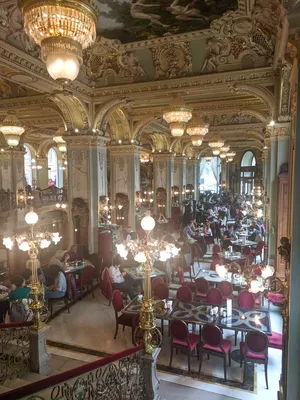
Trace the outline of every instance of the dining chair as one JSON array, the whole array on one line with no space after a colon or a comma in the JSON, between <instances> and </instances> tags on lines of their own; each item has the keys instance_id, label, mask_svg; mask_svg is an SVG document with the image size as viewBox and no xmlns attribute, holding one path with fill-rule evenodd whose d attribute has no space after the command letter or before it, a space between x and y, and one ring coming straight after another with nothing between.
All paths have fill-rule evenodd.
<instances>
[{"instance_id":1,"label":"dining chair","mask_svg":"<svg viewBox=\"0 0 300 400\"><path fill-rule=\"evenodd\" d=\"M193 272L194 277L195 275L195 270L194 265L196 261L198 265L198 268L200 268L200 258L204 257L203 256L203 253L201 248L199 244L198 243L194 243L192 244L191 245L191 256L192 262L191 260L191 265Z\"/></svg>"},{"instance_id":2,"label":"dining chair","mask_svg":"<svg viewBox=\"0 0 300 400\"><path fill-rule=\"evenodd\" d=\"M269 348L272 348L282 350L283 348L283 336L281 333L275 332L272 331L272 335L268 336L269 344Z\"/></svg>"},{"instance_id":3,"label":"dining chair","mask_svg":"<svg viewBox=\"0 0 300 400\"><path fill-rule=\"evenodd\" d=\"M190 364L192 352L196 349L198 358L199 358L199 351L200 335L198 334L189 333L187 324L181 320L172 320L170 326L170 330L171 338L170 343L171 347L170 348L170 358L169 367L171 368L173 356L174 349L176 349L176 354L178 354L178 349L185 350L187 351L188 361L188 372L191 373L191 368Z\"/></svg>"},{"instance_id":4,"label":"dining chair","mask_svg":"<svg viewBox=\"0 0 300 400\"><path fill-rule=\"evenodd\" d=\"M189 287L191 289L195 289L195 282L185 281L184 272L183 268L182 267L178 267L178 273L179 283L183 286Z\"/></svg>"},{"instance_id":5,"label":"dining chair","mask_svg":"<svg viewBox=\"0 0 300 400\"><path fill-rule=\"evenodd\" d=\"M268 302L268 310L270 310L270 304L272 303L273 305L280 306L282 305L283 295L283 288L284 290L283 282L277 277L272 277L268 279L267 280L269 289L266 295Z\"/></svg>"},{"instance_id":6,"label":"dining chair","mask_svg":"<svg viewBox=\"0 0 300 400\"><path fill-rule=\"evenodd\" d=\"M66 293L63 297L60 298L56 298L48 299L48 305L50 313L50 317L52 318L53 314L53 304L59 302L63 300L67 309L70 315L70 311L69 302L72 302L76 297L76 283L75 278L73 274L67 274L66 277L67 288Z\"/></svg>"},{"instance_id":7,"label":"dining chair","mask_svg":"<svg viewBox=\"0 0 300 400\"><path fill-rule=\"evenodd\" d=\"M169 290L167 286L164 282L162 282L157 285L154 291L154 296L162 300L164 300L168 298L169 296Z\"/></svg>"},{"instance_id":8,"label":"dining chair","mask_svg":"<svg viewBox=\"0 0 300 400\"><path fill-rule=\"evenodd\" d=\"M223 358L224 364L224 379L226 380L227 376L227 372L226 361L228 355L229 366L231 366L231 350L232 344L230 340L223 339L222 331L219 327L214 324L207 324L202 327L202 340L199 355L200 359L199 370L199 374L200 376L202 366L203 354L207 354L208 360L210 355L218 357Z\"/></svg>"},{"instance_id":9,"label":"dining chair","mask_svg":"<svg viewBox=\"0 0 300 400\"><path fill-rule=\"evenodd\" d=\"M240 342L240 351L241 355L240 362L240 366L241 368L244 361L243 385L245 383L246 373L246 363L249 362L256 364L263 364L265 369L265 373L266 387L268 390L268 377L267 373L268 363L268 353L269 341L267 335L259 331L250 331L246 334L245 341Z\"/></svg>"},{"instance_id":10,"label":"dining chair","mask_svg":"<svg viewBox=\"0 0 300 400\"><path fill-rule=\"evenodd\" d=\"M217 306L218 306L222 305L223 301L223 295L220 289L218 288L211 288L207 291L206 295L206 299L205 297L206 304Z\"/></svg>"},{"instance_id":11,"label":"dining chair","mask_svg":"<svg viewBox=\"0 0 300 400\"><path fill-rule=\"evenodd\" d=\"M153 293L154 295L154 292L156 288L159 284L164 283L163 279L160 277L155 277L151 282L152 295Z\"/></svg>"},{"instance_id":12,"label":"dining chair","mask_svg":"<svg viewBox=\"0 0 300 400\"><path fill-rule=\"evenodd\" d=\"M237 301L238 305L238 307L243 308L249 309L253 309L255 305L255 299L254 295L247 290L246 289L239 292ZM237 344L237 340L238 332L240 331L235 331L235 345ZM243 342L244 335L243 330L241 333L242 339Z\"/></svg>"},{"instance_id":13,"label":"dining chair","mask_svg":"<svg viewBox=\"0 0 300 400\"><path fill-rule=\"evenodd\" d=\"M242 250L242 254L244 255L248 255L251 254L251 248L248 246L244 246Z\"/></svg>"},{"instance_id":14,"label":"dining chair","mask_svg":"<svg viewBox=\"0 0 300 400\"><path fill-rule=\"evenodd\" d=\"M83 290L85 287L88 291L89 287L91 291L94 298L93 282L95 275L95 269L93 266L89 265L86 265L81 271L78 283L79 286L81 299L83 298Z\"/></svg>"},{"instance_id":15,"label":"dining chair","mask_svg":"<svg viewBox=\"0 0 300 400\"><path fill-rule=\"evenodd\" d=\"M216 261L220 261L220 257L218 253L221 252L221 249L219 245L217 244L216 243L213 247L212 259Z\"/></svg>"},{"instance_id":16,"label":"dining chair","mask_svg":"<svg viewBox=\"0 0 300 400\"><path fill-rule=\"evenodd\" d=\"M193 298L193 294L191 290L188 286L181 286L177 291L176 295L176 299L183 302L192 302Z\"/></svg>"},{"instance_id":17,"label":"dining chair","mask_svg":"<svg viewBox=\"0 0 300 400\"><path fill-rule=\"evenodd\" d=\"M195 282L196 294L195 292L196 298L197 298L201 300L206 298L206 295L210 287L210 285L208 281L204 278L201 277L196 279Z\"/></svg>"},{"instance_id":18,"label":"dining chair","mask_svg":"<svg viewBox=\"0 0 300 400\"><path fill-rule=\"evenodd\" d=\"M217 287L221 292L223 296L223 299L232 299L234 298L233 291L233 286L231 282L227 281L223 281L219 283Z\"/></svg>"},{"instance_id":19,"label":"dining chair","mask_svg":"<svg viewBox=\"0 0 300 400\"><path fill-rule=\"evenodd\" d=\"M115 290L112 295L112 302L115 313L116 327L114 338L115 340L116 338L118 333L118 329L119 325L123 325L123 332L125 328L127 326L132 328L132 343L134 343L134 323L136 315L134 314L123 313L119 314L124 308L124 306L121 292L119 290Z\"/></svg>"},{"instance_id":20,"label":"dining chair","mask_svg":"<svg viewBox=\"0 0 300 400\"><path fill-rule=\"evenodd\" d=\"M255 249L251 250L251 254L254 256L255 260L256 263L256 259L258 255L260 258L261 263L262 261L262 254L264 247L265 244L264 241L259 241Z\"/></svg>"}]
</instances>

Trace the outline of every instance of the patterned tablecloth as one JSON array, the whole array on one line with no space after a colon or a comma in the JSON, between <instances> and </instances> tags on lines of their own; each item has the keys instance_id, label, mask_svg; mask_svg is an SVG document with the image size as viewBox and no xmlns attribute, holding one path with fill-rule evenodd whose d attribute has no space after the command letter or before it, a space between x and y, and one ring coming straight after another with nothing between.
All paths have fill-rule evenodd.
<instances>
[{"instance_id":1,"label":"patterned tablecloth","mask_svg":"<svg viewBox=\"0 0 300 400\"><path fill-rule=\"evenodd\" d=\"M241 247L255 247L257 246L257 242L248 240L238 239L240 240L232 240L231 242L234 246Z\"/></svg>"},{"instance_id":2,"label":"patterned tablecloth","mask_svg":"<svg viewBox=\"0 0 300 400\"><path fill-rule=\"evenodd\" d=\"M157 298L154 298L154 311L157 319L168 319L170 314L172 311L174 306L177 302L177 300L173 299L168 299L165 301L162 300ZM125 313L136 314L140 313L142 305L142 297L138 296L137 296L124 308L123 312ZM165 307L166 302L168 304L168 308Z\"/></svg>"},{"instance_id":3,"label":"patterned tablecloth","mask_svg":"<svg viewBox=\"0 0 300 400\"><path fill-rule=\"evenodd\" d=\"M227 281L232 283L235 286L242 287L244 286L243 282L240 281L242 280L230 279L220 278L216 272L208 270L199 270L199 271L195 277L195 279L200 278L204 278L209 282L215 284L217 284L223 281Z\"/></svg>"},{"instance_id":4,"label":"patterned tablecloth","mask_svg":"<svg viewBox=\"0 0 300 400\"><path fill-rule=\"evenodd\" d=\"M122 271L126 272L126 274L134 280L143 280L144 276L144 273L142 269L138 267L138 268L132 267L134 268L122 268ZM152 270L151 274L151 278L165 276L165 272L162 271L157 268L153 267Z\"/></svg>"},{"instance_id":5,"label":"patterned tablecloth","mask_svg":"<svg viewBox=\"0 0 300 400\"><path fill-rule=\"evenodd\" d=\"M232 262L236 262L244 260L248 257L247 256L237 252L233 252L232 254L225 252L220 252L217 254L221 257L220 258L225 260L226 261Z\"/></svg>"}]
</instances>

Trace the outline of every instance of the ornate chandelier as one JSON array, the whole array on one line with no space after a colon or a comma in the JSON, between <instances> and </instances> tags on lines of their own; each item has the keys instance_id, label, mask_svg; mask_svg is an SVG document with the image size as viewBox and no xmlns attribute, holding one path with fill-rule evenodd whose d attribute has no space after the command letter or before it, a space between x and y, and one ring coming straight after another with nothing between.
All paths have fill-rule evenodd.
<instances>
[{"instance_id":1,"label":"ornate chandelier","mask_svg":"<svg viewBox=\"0 0 300 400\"><path fill-rule=\"evenodd\" d=\"M220 153L221 148L224 146L224 141L217 135L216 134L213 140L214 141L209 142L209 146L213 149L212 150L213 155L218 156Z\"/></svg>"},{"instance_id":2,"label":"ornate chandelier","mask_svg":"<svg viewBox=\"0 0 300 400\"><path fill-rule=\"evenodd\" d=\"M4 136L9 146L14 147L18 146L19 142L20 142L20 136L24 133L25 129L23 123L20 122L15 113L16 112L9 112L5 119L3 121L0 127L0 129Z\"/></svg>"},{"instance_id":3,"label":"ornate chandelier","mask_svg":"<svg viewBox=\"0 0 300 400\"><path fill-rule=\"evenodd\" d=\"M237 153L233 151L231 152L227 152L226 156L227 160L227 162L232 162L236 154Z\"/></svg>"},{"instance_id":4,"label":"ornate chandelier","mask_svg":"<svg viewBox=\"0 0 300 400\"><path fill-rule=\"evenodd\" d=\"M220 157L221 159L225 159L228 152L229 152L230 148L230 146L223 146L220 150Z\"/></svg>"},{"instance_id":5,"label":"ornate chandelier","mask_svg":"<svg viewBox=\"0 0 300 400\"><path fill-rule=\"evenodd\" d=\"M63 138L62 135L64 131L64 128L59 128L54 137L53 136L53 140L57 145L57 146L60 152L65 153L67 152L66 142Z\"/></svg>"},{"instance_id":6,"label":"ornate chandelier","mask_svg":"<svg viewBox=\"0 0 300 400\"><path fill-rule=\"evenodd\" d=\"M163 113L163 117L170 126L172 136L179 137L183 135L185 130L185 126L188 121L192 118L192 109L185 104L182 98L178 94L172 101L170 105L167 110Z\"/></svg>"},{"instance_id":7,"label":"ornate chandelier","mask_svg":"<svg viewBox=\"0 0 300 400\"><path fill-rule=\"evenodd\" d=\"M201 116L195 116L189 123L187 127L187 132L191 137L193 146L197 147L201 146L202 142L203 142L203 138L206 134L208 132L209 124L205 123L205 122Z\"/></svg>"},{"instance_id":8,"label":"ornate chandelier","mask_svg":"<svg viewBox=\"0 0 300 400\"><path fill-rule=\"evenodd\" d=\"M75 80L78 75L80 67L82 63L82 50L92 44L96 38L96 26L98 19L98 10L96 0L20 0L19 5L24 18L24 27L25 31L41 48L42 60L46 63L48 72L52 78L56 80L71 81Z\"/></svg>"}]
</instances>

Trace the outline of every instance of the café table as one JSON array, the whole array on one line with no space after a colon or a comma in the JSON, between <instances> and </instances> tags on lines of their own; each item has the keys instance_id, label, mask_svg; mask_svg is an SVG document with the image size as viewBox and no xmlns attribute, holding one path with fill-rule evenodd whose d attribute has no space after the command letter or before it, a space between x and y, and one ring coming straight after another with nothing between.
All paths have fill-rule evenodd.
<instances>
[{"instance_id":1,"label":"caf\u00e9 table","mask_svg":"<svg viewBox=\"0 0 300 400\"><path fill-rule=\"evenodd\" d=\"M232 283L233 286L241 287L245 285L244 284L240 279L235 279L234 276L236 274L233 274L231 278L223 278L219 277L217 273L215 271L205 270L200 270L195 277L195 279L200 278L204 278L210 283L214 285L216 285L221 282L223 281L227 281L231 283Z\"/></svg>"},{"instance_id":2,"label":"caf\u00e9 table","mask_svg":"<svg viewBox=\"0 0 300 400\"><path fill-rule=\"evenodd\" d=\"M257 242L243 239L240 239L236 240L231 240L232 245L234 245L236 247L241 247L239 248L246 247L255 247L257 246Z\"/></svg>"},{"instance_id":3,"label":"caf\u00e9 table","mask_svg":"<svg viewBox=\"0 0 300 400\"><path fill-rule=\"evenodd\" d=\"M247 257L247 256L242 254L239 252L233 252L231 253L226 251L224 252L219 252L218 254L220 258L226 262L230 263L233 262L237 262L245 260Z\"/></svg>"},{"instance_id":4,"label":"caf\u00e9 table","mask_svg":"<svg viewBox=\"0 0 300 400\"><path fill-rule=\"evenodd\" d=\"M69 264L69 265L64 271L65 274L71 274L75 275L76 279L78 278L81 272L81 270L87 266L91 266L95 268L93 264L88 260L79 260L81 261L76 261Z\"/></svg>"},{"instance_id":5,"label":"caf\u00e9 table","mask_svg":"<svg viewBox=\"0 0 300 400\"><path fill-rule=\"evenodd\" d=\"M132 279L136 281L143 280L144 278L144 272L141 266L138 267L129 268L122 268L122 271L126 272L127 275ZM166 275L165 272L164 272L159 269L155 267L152 267L151 274L150 278L161 277Z\"/></svg>"}]
</instances>

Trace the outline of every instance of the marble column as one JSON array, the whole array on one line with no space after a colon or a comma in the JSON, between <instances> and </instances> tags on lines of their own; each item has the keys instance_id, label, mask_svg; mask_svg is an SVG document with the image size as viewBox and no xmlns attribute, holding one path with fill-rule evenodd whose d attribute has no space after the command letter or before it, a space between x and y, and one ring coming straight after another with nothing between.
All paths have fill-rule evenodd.
<instances>
[{"instance_id":1,"label":"marble column","mask_svg":"<svg viewBox=\"0 0 300 400\"><path fill-rule=\"evenodd\" d=\"M117 193L121 193L128 196L129 205L128 216L128 223L135 231L136 225L136 192L140 192L140 147L135 145L117 145L113 146L109 146L110 154L110 193L112 202L115 202ZM113 212L113 222L116 222L116 216Z\"/></svg>"},{"instance_id":2,"label":"marble column","mask_svg":"<svg viewBox=\"0 0 300 400\"><path fill-rule=\"evenodd\" d=\"M188 184L192 184L194 187L195 192L194 193L194 197L198 202L199 198L199 194L200 176L200 161L197 159L189 159L188 161L187 159L187 164L186 183Z\"/></svg>"},{"instance_id":3,"label":"marble column","mask_svg":"<svg viewBox=\"0 0 300 400\"><path fill-rule=\"evenodd\" d=\"M179 187L179 204L181 205L183 201L185 198L185 194L184 190L187 183L186 176L186 157L180 156L176 156L174 159L174 169L173 186L175 186Z\"/></svg>"},{"instance_id":4,"label":"marble column","mask_svg":"<svg viewBox=\"0 0 300 400\"><path fill-rule=\"evenodd\" d=\"M36 169L36 175L37 179L36 186L37 187L43 190L44 189L48 188L48 184L49 180L48 175L48 158L46 157L40 157L35 161L37 161L37 165L43 167L40 169Z\"/></svg>"},{"instance_id":5,"label":"marble column","mask_svg":"<svg viewBox=\"0 0 300 400\"><path fill-rule=\"evenodd\" d=\"M89 252L94 253L98 251L98 230L99 208L99 197L103 195L107 196L107 160L106 139L95 134L87 135L69 135L63 136L67 143L68 153L67 151L68 169L68 206L69 228L69 244L74 243L74 230L72 218L72 207L74 199L79 198L84 200L88 207L88 236Z\"/></svg>"},{"instance_id":6,"label":"marble column","mask_svg":"<svg viewBox=\"0 0 300 400\"><path fill-rule=\"evenodd\" d=\"M166 199L165 216L170 219L171 215L171 189L174 184L174 156L169 153L153 153L153 162L154 184L154 189L155 195L158 188L164 188L166 191ZM155 209L157 213L157 205L155 200Z\"/></svg>"},{"instance_id":7,"label":"marble column","mask_svg":"<svg viewBox=\"0 0 300 400\"><path fill-rule=\"evenodd\" d=\"M268 264L275 266L275 261L278 244L277 241L277 231L278 211L277 207L278 199L278 176L280 172L281 164L288 163L289 157L290 124L291 123L279 123L272 127L268 127L266 137L267 135L267 142L270 142L270 153L268 169L269 175L269 190L270 204L269 211L270 209L269 224L268 249Z\"/></svg>"},{"instance_id":8,"label":"marble column","mask_svg":"<svg viewBox=\"0 0 300 400\"><path fill-rule=\"evenodd\" d=\"M24 176L25 176L24 167L24 156L25 152L22 147L10 150L0 151L0 188L6 191L9 190L13 193L17 194L19 190L24 190L25 185L25 181Z\"/></svg>"}]
</instances>

